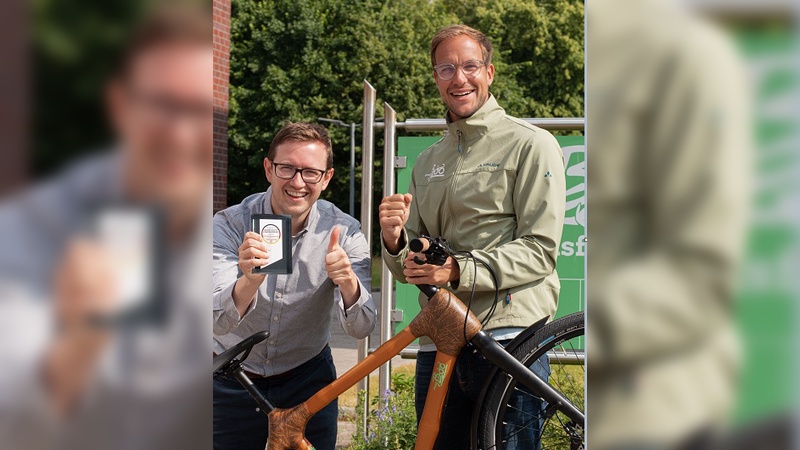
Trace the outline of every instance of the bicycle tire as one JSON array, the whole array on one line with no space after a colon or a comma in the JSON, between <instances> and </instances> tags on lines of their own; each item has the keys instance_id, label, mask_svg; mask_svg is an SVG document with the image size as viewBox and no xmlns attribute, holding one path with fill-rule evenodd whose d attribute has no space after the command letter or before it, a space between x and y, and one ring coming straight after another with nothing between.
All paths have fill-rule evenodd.
<instances>
[{"instance_id":1,"label":"bicycle tire","mask_svg":"<svg viewBox=\"0 0 800 450\"><path fill-rule=\"evenodd\" d=\"M506 420L511 394L521 392L526 395L534 395L517 389L517 382L501 370L490 380L478 419L478 439L477 448L484 450L504 450L508 435L516 434L524 427L534 426L536 437L543 449L571 450L585 448L584 424L574 424L561 414L554 405L545 405L541 414L529 413L530 417L522 425L510 423ZM544 326L519 345L511 354L518 360L529 367L547 352L551 352L550 361L551 375L547 382L584 412L585 361L579 348L584 335L584 312L577 312L558 319ZM544 424L539 431L534 420L542 420ZM566 361L574 362L568 366L581 368L567 369ZM574 351L570 356L566 354L567 350ZM518 431L508 431L516 426ZM530 448L531 443L522 447ZM555 370L561 371L556 375Z\"/></svg>"}]
</instances>

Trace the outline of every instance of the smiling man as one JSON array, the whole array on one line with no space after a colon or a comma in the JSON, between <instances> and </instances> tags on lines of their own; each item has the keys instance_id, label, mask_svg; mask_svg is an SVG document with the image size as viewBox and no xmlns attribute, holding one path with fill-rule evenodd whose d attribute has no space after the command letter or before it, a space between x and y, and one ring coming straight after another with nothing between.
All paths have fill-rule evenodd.
<instances>
[{"instance_id":1,"label":"smiling man","mask_svg":"<svg viewBox=\"0 0 800 450\"><path fill-rule=\"evenodd\" d=\"M214 219L213 266L214 298L214 349L218 354L256 332L268 329L270 338L255 347L244 363L246 372L260 390L278 408L289 408L301 403L337 377L329 346L332 308L336 310L340 324L347 333L356 338L364 338L373 330L376 316L370 289L370 257L368 245L358 222L330 203L318 198L333 177L331 141L325 129L318 124L288 123L274 137L264 162L265 175L272 186L265 192L249 196L241 203L217 213ZM256 403L235 378L222 376L214 380L214 449L264 449L268 436L267 418L256 408ZM260 235L249 230L250 216L259 213L291 216L292 274L254 274L252 269L269 263L269 255ZM338 408L336 400L309 420L305 435L317 449L334 449L336 441Z\"/></svg>"},{"instance_id":2,"label":"smiling man","mask_svg":"<svg viewBox=\"0 0 800 450\"><path fill-rule=\"evenodd\" d=\"M538 320L555 315L560 284L555 269L565 210L565 178L562 151L550 133L506 114L489 91L495 76L491 44L484 34L467 26L457 25L441 29L431 41L431 60L434 80L446 107L448 133L416 159L408 194L385 197L381 203L379 213L384 259L399 281L417 284L430 284L449 287L481 319L487 319L485 326L501 344L507 344L525 328ZM469 449L469 434L465 433L480 390L490 368L486 360L467 347L458 358L448 395L436 448ZM450 257L443 266L415 264L408 242L421 234L446 238L454 250L469 251L492 267L497 276L497 286L488 272L466 257ZM537 431L542 421L535 419L543 404L531 396L517 395L511 398L513 409L522 411L518 418L508 414L508 427L525 424L523 432L507 433L507 448L535 448ZM422 339L416 367L416 398L417 418L421 417L437 350L429 340ZM544 379L549 375L549 366L545 357L533 363L532 370ZM500 301L491 317L486 318L495 298L497 288ZM474 289L474 299L470 302L470 292Z\"/></svg>"}]
</instances>

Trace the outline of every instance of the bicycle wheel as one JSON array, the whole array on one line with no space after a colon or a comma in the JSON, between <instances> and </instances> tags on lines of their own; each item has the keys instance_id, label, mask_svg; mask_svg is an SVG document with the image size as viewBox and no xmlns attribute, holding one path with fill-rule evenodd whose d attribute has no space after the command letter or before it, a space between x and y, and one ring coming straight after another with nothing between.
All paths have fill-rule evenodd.
<instances>
[{"instance_id":1,"label":"bicycle wheel","mask_svg":"<svg viewBox=\"0 0 800 450\"><path fill-rule=\"evenodd\" d=\"M573 423L553 405L548 405L503 372L499 372L491 379L478 419L478 448L483 450L513 448L536 449L534 441L539 441L542 449L584 449L584 424ZM539 358L548 354L550 373L547 382L584 412L584 394L585 364L583 356L584 313L577 312L558 319L544 326L519 345L511 354L536 373L541 373L544 365ZM541 410L537 407L530 408L530 404L541 405ZM518 407L527 402L528 407Z\"/></svg>"}]
</instances>

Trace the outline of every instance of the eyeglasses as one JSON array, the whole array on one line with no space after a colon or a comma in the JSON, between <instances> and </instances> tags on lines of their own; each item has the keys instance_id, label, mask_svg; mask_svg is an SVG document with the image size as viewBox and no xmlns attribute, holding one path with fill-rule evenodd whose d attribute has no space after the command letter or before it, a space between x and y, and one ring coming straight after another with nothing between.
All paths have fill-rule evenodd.
<instances>
[{"instance_id":1,"label":"eyeglasses","mask_svg":"<svg viewBox=\"0 0 800 450\"><path fill-rule=\"evenodd\" d=\"M476 76L481 68L485 63L481 61L474 60L470 60L460 65L456 65L451 63L444 63L435 65L434 70L438 76L440 78L445 81L451 80L456 75L458 67L460 67L465 76L471 78Z\"/></svg>"},{"instance_id":2,"label":"eyeglasses","mask_svg":"<svg viewBox=\"0 0 800 450\"><path fill-rule=\"evenodd\" d=\"M321 181L324 175L328 171L308 168L297 168L288 164L276 163L272 162L276 176L282 179L290 180L294 178L297 173L300 173L304 182L311 184L315 184Z\"/></svg>"}]
</instances>

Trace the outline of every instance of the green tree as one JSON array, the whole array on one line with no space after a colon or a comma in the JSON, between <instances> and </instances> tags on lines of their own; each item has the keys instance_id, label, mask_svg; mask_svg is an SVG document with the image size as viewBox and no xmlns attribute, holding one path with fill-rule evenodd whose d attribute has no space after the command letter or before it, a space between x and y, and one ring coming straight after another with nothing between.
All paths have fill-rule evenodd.
<instances>
[{"instance_id":1,"label":"green tree","mask_svg":"<svg viewBox=\"0 0 800 450\"><path fill-rule=\"evenodd\" d=\"M583 3L578 0L498 0L494 1L412 0L398 2L371 0L232 0L231 98L229 122L229 148L228 203L233 204L250 194L267 189L262 162L273 135L285 121L315 121L319 116L360 123L362 115L363 81L369 80L378 91L377 115L382 115L382 102L388 102L398 113L398 118L442 117L445 111L433 80L429 57L429 42L438 29L450 24L465 23L486 32L495 47L496 76L492 91L510 114L521 117L562 117L583 116ZM333 126L330 130L334 146L334 179L323 197L343 207L348 203L349 130ZM382 143L379 138L376 147L376 174L380 172ZM373 186L378 200L382 191L380 176L376 176Z\"/></svg>"},{"instance_id":2,"label":"green tree","mask_svg":"<svg viewBox=\"0 0 800 450\"><path fill-rule=\"evenodd\" d=\"M131 31L145 10L144 2L120 1L101 2L82 0L64 2L49 0L38 0L31 3L32 97L31 137L32 148L31 167L34 175L45 175L53 172L77 157L109 145L112 137L108 129L102 94L105 83L119 58L120 51Z\"/></svg>"}]
</instances>

